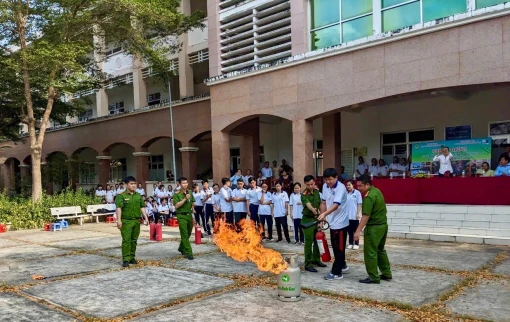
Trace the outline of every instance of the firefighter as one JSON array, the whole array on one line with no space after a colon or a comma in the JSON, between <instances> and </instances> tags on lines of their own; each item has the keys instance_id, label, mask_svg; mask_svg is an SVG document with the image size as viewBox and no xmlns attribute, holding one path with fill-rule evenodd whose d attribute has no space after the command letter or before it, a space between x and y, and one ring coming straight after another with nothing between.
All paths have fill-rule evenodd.
<instances>
[{"instance_id":1,"label":"firefighter","mask_svg":"<svg viewBox=\"0 0 510 322\"><path fill-rule=\"evenodd\" d=\"M301 200L303 207L303 217L301 221L302 225L316 221L319 214L319 209L321 202L320 192L315 187L315 179L311 174L304 177L306 189L301 196ZM320 261L320 254L316 238L317 226L312 226L308 228L303 228L305 249L305 270L307 271L316 273L318 269L314 268L314 264L319 267L326 267L328 266Z\"/></svg>"},{"instance_id":2,"label":"firefighter","mask_svg":"<svg viewBox=\"0 0 510 322\"><path fill-rule=\"evenodd\" d=\"M194 223L193 214L195 213L194 206L195 200L191 191L187 189L188 187L188 183L187 178L182 177L177 180L181 188L181 189L173 194L173 199L176 210L181 240L178 250L190 260L193 260L192 248L189 239L193 229Z\"/></svg>"},{"instance_id":3,"label":"firefighter","mask_svg":"<svg viewBox=\"0 0 510 322\"><path fill-rule=\"evenodd\" d=\"M380 190L373 186L371 179L365 175L359 178L357 182L358 189L364 197L362 204L362 218L354 236L355 241L359 240L361 232L366 225L364 233L364 258L366 269L369 277L359 281L360 283L373 284L379 284L381 279L387 281L392 279L390 264L385 248L385 244L388 230L387 217L387 210L384 198ZM378 267L382 274L378 275Z\"/></svg>"}]
</instances>

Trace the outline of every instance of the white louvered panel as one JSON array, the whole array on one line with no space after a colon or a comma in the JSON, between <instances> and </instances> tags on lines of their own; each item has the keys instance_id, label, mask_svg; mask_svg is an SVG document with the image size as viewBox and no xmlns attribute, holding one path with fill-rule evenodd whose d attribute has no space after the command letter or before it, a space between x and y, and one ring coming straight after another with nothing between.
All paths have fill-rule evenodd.
<instances>
[{"instance_id":1,"label":"white louvered panel","mask_svg":"<svg viewBox=\"0 0 510 322\"><path fill-rule=\"evenodd\" d=\"M347 174L348 178L351 178L354 173L354 153L352 148L348 149L342 149L341 152L341 165L345 167L345 173Z\"/></svg>"}]
</instances>

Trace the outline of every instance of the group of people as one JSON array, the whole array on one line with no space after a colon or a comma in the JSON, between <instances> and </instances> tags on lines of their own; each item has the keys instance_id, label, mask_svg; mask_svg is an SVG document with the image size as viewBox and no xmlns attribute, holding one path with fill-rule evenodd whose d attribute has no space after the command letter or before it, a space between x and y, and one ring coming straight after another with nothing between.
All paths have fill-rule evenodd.
<instances>
[{"instance_id":1,"label":"group of people","mask_svg":"<svg viewBox=\"0 0 510 322\"><path fill-rule=\"evenodd\" d=\"M356 167L355 177L358 178L364 175L367 175L371 177L397 177L408 176L410 171L408 160L404 157L400 158L397 156L393 156L393 161L390 165L386 165L385 159L380 159L372 158L370 166L366 164L363 157L359 155L358 160L358 164Z\"/></svg>"}]
</instances>

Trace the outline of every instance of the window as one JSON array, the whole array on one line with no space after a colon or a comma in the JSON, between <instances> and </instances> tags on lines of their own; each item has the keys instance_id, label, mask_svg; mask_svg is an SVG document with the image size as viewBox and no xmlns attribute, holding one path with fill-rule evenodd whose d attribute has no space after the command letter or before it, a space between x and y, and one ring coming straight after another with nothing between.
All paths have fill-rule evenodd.
<instances>
[{"instance_id":1,"label":"window","mask_svg":"<svg viewBox=\"0 0 510 322\"><path fill-rule=\"evenodd\" d=\"M417 24L421 22L420 13L420 0L415 2L403 5L399 5L395 7L388 7L383 5L382 18L382 31L385 32L399 29ZM397 2L403 2L401 1L383 1L383 4L387 2L390 4Z\"/></svg>"},{"instance_id":2,"label":"window","mask_svg":"<svg viewBox=\"0 0 510 322\"><path fill-rule=\"evenodd\" d=\"M430 141L434 141L434 129L429 129L427 130L420 130L404 132L390 133L386 133L381 135L382 139L382 144L381 151L382 157L387 164L392 164L393 156L397 156L401 158L405 157L406 158L410 155L411 151L411 143L414 143Z\"/></svg>"},{"instance_id":3,"label":"window","mask_svg":"<svg viewBox=\"0 0 510 322\"><path fill-rule=\"evenodd\" d=\"M105 56L109 56L113 55L122 51L124 49L121 47L117 47L115 48L114 48L105 52Z\"/></svg>"},{"instance_id":4,"label":"window","mask_svg":"<svg viewBox=\"0 0 510 322\"><path fill-rule=\"evenodd\" d=\"M160 93L152 93L154 94L149 94L148 97L147 101L149 106L160 104L161 100L161 96Z\"/></svg>"},{"instance_id":5,"label":"window","mask_svg":"<svg viewBox=\"0 0 510 322\"><path fill-rule=\"evenodd\" d=\"M87 121L88 119L93 117L93 111L92 109L88 109L83 112L79 113L78 120L78 121L82 122L83 121Z\"/></svg>"},{"instance_id":6,"label":"window","mask_svg":"<svg viewBox=\"0 0 510 322\"><path fill-rule=\"evenodd\" d=\"M313 50L337 45L341 43L355 40L360 38L367 37L373 34L373 29L372 0L313 0L311 7L312 13L312 29L311 33L312 45Z\"/></svg>"},{"instance_id":7,"label":"window","mask_svg":"<svg viewBox=\"0 0 510 322\"><path fill-rule=\"evenodd\" d=\"M85 184L95 183L96 176L95 165L93 162L88 162L80 164L79 169L80 173L79 174L79 179L80 183Z\"/></svg>"},{"instance_id":8,"label":"window","mask_svg":"<svg viewBox=\"0 0 510 322\"><path fill-rule=\"evenodd\" d=\"M114 104L109 104L108 108L109 112L110 115L124 113L124 103L122 100L121 102L113 103Z\"/></svg>"},{"instance_id":9,"label":"window","mask_svg":"<svg viewBox=\"0 0 510 322\"><path fill-rule=\"evenodd\" d=\"M158 181L163 180L164 177L165 179L164 160L163 155L154 155L149 157L149 176L151 181Z\"/></svg>"},{"instance_id":10,"label":"window","mask_svg":"<svg viewBox=\"0 0 510 322\"><path fill-rule=\"evenodd\" d=\"M264 146L260 146L260 147L259 153L260 157L259 161L261 165L262 168L262 166L265 162ZM255 176L255 173L254 174Z\"/></svg>"},{"instance_id":11,"label":"window","mask_svg":"<svg viewBox=\"0 0 510 322\"><path fill-rule=\"evenodd\" d=\"M488 7L504 3L508 1L509 0L476 0L476 9Z\"/></svg>"}]
</instances>

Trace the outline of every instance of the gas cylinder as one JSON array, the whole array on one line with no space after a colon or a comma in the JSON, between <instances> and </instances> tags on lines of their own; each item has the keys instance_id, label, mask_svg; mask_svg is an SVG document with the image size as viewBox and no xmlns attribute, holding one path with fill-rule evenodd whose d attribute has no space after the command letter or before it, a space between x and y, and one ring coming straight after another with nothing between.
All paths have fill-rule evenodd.
<instances>
[{"instance_id":1,"label":"gas cylinder","mask_svg":"<svg viewBox=\"0 0 510 322\"><path fill-rule=\"evenodd\" d=\"M202 234L201 229L199 225L196 225L195 228L195 244L200 245L201 243Z\"/></svg>"},{"instance_id":2,"label":"gas cylinder","mask_svg":"<svg viewBox=\"0 0 510 322\"><path fill-rule=\"evenodd\" d=\"M162 241L162 225L161 223L157 223L155 226L156 236L156 241Z\"/></svg>"},{"instance_id":3,"label":"gas cylinder","mask_svg":"<svg viewBox=\"0 0 510 322\"><path fill-rule=\"evenodd\" d=\"M155 241L156 239L156 227L155 223L150 223L150 239L151 241Z\"/></svg>"},{"instance_id":4,"label":"gas cylinder","mask_svg":"<svg viewBox=\"0 0 510 322\"><path fill-rule=\"evenodd\" d=\"M287 268L280 273L277 278L278 299L281 301L288 302L299 301L301 292L300 269L298 265L298 258L297 254L293 253L289 253L287 254L282 254L283 257L287 264Z\"/></svg>"},{"instance_id":5,"label":"gas cylinder","mask_svg":"<svg viewBox=\"0 0 510 322\"><path fill-rule=\"evenodd\" d=\"M316 238L321 256L322 263L323 262L328 262L331 260L331 256L326 238L326 237L323 231L319 230L316 234Z\"/></svg>"}]
</instances>

